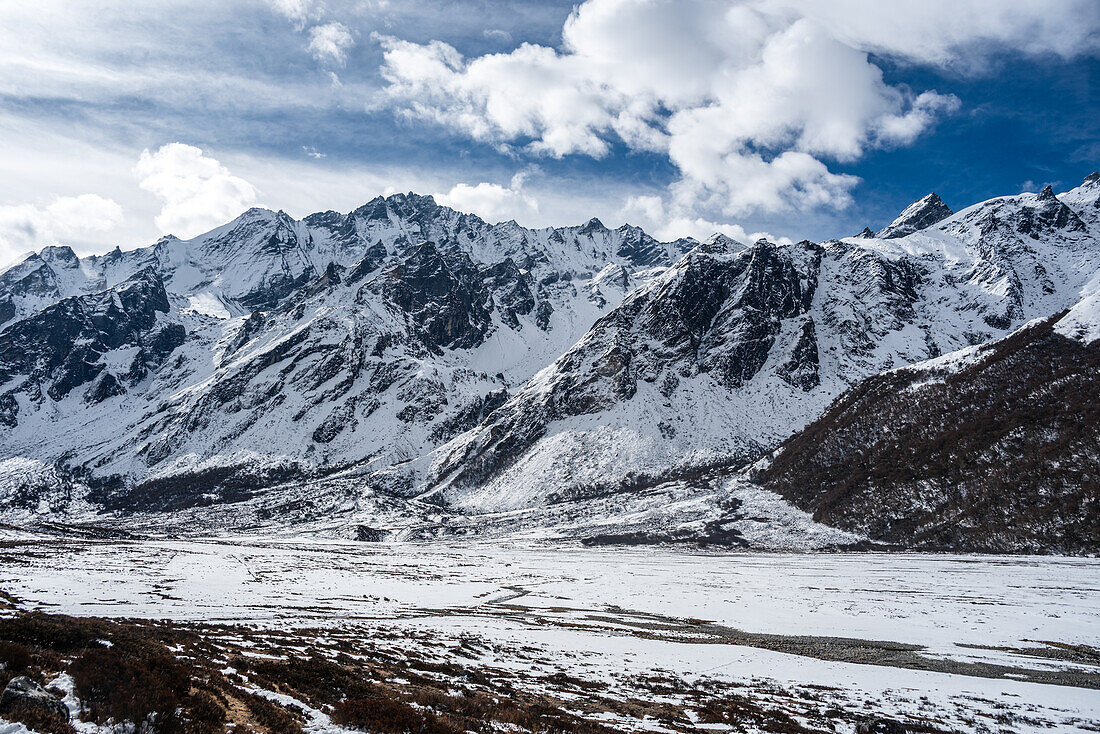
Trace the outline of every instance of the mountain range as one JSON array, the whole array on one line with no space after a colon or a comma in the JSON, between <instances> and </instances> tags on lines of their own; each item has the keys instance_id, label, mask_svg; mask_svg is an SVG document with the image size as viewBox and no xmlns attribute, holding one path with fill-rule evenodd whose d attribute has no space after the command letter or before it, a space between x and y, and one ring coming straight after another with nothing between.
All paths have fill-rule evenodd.
<instances>
[{"instance_id":1,"label":"mountain range","mask_svg":"<svg viewBox=\"0 0 1100 734\"><path fill-rule=\"evenodd\" d=\"M588 542L698 542L757 547L891 547L1072 553L1100 551L1097 351L1100 340L1100 175L1092 174L1077 188L1000 197L953 212L935 193L920 199L885 228L827 242L657 240L635 226L608 228L595 219L576 227L529 229L512 222L493 224L414 194L380 197L349 213L322 212L300 219L257 208L195 239L163 238L147 248L83 257L60 245L29 255L0 274L0 519L17 524L60 522L188 534L235 530L407 539L457 535L578 538Z\"/></svg>"}]
</instances>

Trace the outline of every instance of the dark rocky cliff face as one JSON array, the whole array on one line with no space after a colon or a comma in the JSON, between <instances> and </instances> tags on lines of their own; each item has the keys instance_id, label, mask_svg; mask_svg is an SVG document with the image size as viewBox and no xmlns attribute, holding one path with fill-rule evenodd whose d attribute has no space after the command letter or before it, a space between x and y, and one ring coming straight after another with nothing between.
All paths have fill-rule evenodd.
<instances>
[{"instance_id":1,"label":"dark rocky cliff face","mask_svg":"<svg viewBox=\"0 0 1100 734\"><path fill-rule=\"evenodd\" d=\"M515 263L509 258L501 262L481 268L480 275L485 287L489 291L503 323L513 329L519 326L518 316L531 314L536 305L529 277L524 275Z\"/></svg>"},{"instance_id":2,"label":"dark rocky cliff face","mask_svg":"<svg viewBox=\"0 0 1100 734\"><path fill-rule=\"evenodd\" d=\"M434 243L427 242L410 248L369 282L366 286L380 295L405 318L409 332L416 335L427 349L436 353L444 349L469 349L480 345L493 328L493 313L497 313L506 327L519 328L518 316L531 314L536 304L529 279L510 258L492 265L479 267L466 252L457 249L443 250Z\"/></svg>"},{"instance_id":3,"label":"dark rocky cliff face","mask_svg":"<svg viewBox=\"0 0 1100 734\"><path fill-rule=\"evenodd\" d=\"M419 334L428 349L469 348L480 344L489 328L491 317L491 297L483 282L478 268L466 253L459 251L443 252L433 243L428 242L409 249L400 260L382 272L373 285L383 296L406 316L410 331Z\"/></svg>"},{"instance_id":4,"label":"dark rocky cliff face","mask_svg":"<svg viewBox=\"0 0 1100 734\"><path fill-rule=\"evenodd\" d=\"M667 260L664 246L639 228L628 225L624 225L618 229L622 236L621 242L617 250L617 255L635 266L652 266L661 264Z\"/></svg>"},{"instance_id":5,"label":"dark rocky cliff face","mask_svg":"<svg viewBox=\"0 0 1100 734\"><path fill-rule=\"evenodd\" d=\"M704 323L691 324L698 335L699 371L715 374L721 382L732 388L740 387L757 373L768 359L783 320L805 313L809 309L822 250L808 243L810 258L805 264L807 272L800 272L789 253L763 240L734 259L732 266L714 274L698 272L694 275L705 280L713 279L727 283L728 293L718 301L720 309ZM815 351L808 345L797 355L792 355L791 373L813 366L800 361L815 359ZM706 310L695 296L684 293L685 306L679 308L685 314L704 314Z\"/></svg>"},{"instance_id":6,"label":"dark rocky cliff face","mask_svg":"<svg viewBox=\"0 0 1100 734\"><path fill-rule=\"evenodd\" d=\"M24 392L33 400L40 400L43 390L52 400L60 400L77 387L98 380L85 395L86 402L97 402L124 391L123 383L140 380L149 369L162 363L169 353L183 341L184 332L178 324L165 324L158 327L156 315L169 312L168 297L155 271L145 270L116 287L96 294L65 299L9 327L0 339L0 382L8 382L20 376L23 380L12 390ZM108 374L101 358L105 352L127 346L138 348L128 368L123 374ZM9 413L4 422L13 426L16 418Z\"/></svg>"},{"instance_id":7,"label":"dark rocky cliff face","mask_svg":"<svg viewBox=\"0 0 1100 734\"><path fill-rule=\"evenodd\" d=\"M790 249L763 241L737 254L696 249L655 285L636 294L597 323L581 341L556 361L542 385L530 386L491 414L466 443L448 455L437 468L439 477L456 473L449 479L459 485L477 485L507 467L545 434L548 424L555 420L605 411L616 403L632 399L644 381L664 391L674 391L679 380L706 373L732 391L754 377L768 360L783 321L806 313L812 300L816 272L823 250L808 242ZM801 328L800 343L783 364L785 373L794 384L811 387L817 379L817 347L811 318Z\"/></svg>"},{"instance_id":8,"label":"dark rocky cliff face","mask_svg":"<svg viewBox=\"0 0 1100 734\"><path fill-rule=\"evenodd\" d=\"M62 298L59 272L79 268L79 259L70 247L52 246L32 255L0 274L0 324L6 323L16 317L21 311L16 301L29 300L34 301L41 300L48 301Z\"/></svg>"},{"instance_id":9,"label":"dark rocky cliff face","mask_svg":"<svg viewBox=\"0 0 1100 734\"><path fill-rule=\"evenodd\" d=\"M1014 221L1016 231L1035 239L1054 230L1064 230L1074 232L1083 232L1087 227L1077 214L1055 196L1051 186L1047 185L1038 195L1035 206L1024 207Z\"/></svg>"},{"instance_id":10,"label":"dark rocky cliff face","mask_svg":"<svg viewBox=\"0 0 1100 734\"><path fill-rule=\"evenodd\" d=\"M757 482L814 514L815 520L867 535L874 540L915 548L953 550L1076 553L1100 553L1100 341L1087 345L1054 332L1052 319L982 348L976 360L960 369L938 368L904 369L872 377L842 395L824 415L784 443L774 460L754 477Z\"/></svg>"}]
</instances>

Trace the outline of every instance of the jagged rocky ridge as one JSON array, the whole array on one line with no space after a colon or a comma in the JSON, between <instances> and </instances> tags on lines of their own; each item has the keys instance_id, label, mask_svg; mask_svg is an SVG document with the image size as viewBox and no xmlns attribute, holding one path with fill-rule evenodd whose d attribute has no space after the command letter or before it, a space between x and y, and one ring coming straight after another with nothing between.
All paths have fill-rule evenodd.
<instances>
[{"instance_id":1,"label":"jagged rocky ridge","mask_svg":"<svg viewBox=\"0 0 1100 734\"><path fill-rule=\"evenodd\" d=\"M325 212L295 222L284 214L252 209L230 224L188 242L167 238L144 250L80 259L65 248L49 248L0 274L0 302L11 316L0 331L6 379L0 406L11 424L0 430L1 482L25 509L47 493L53 509L91 485L90 507L129 512L248 502L258 489L292 481L264 496L266 517L316 507L360 523L422 521L461 513L526 512L553 506L607 507L607 499L710 468L728 473L756 459L821 414L833 399L868 376L1003 336L1030 320L1071 307L1100 267L1100 181L1091 177L1060 197L1049 191L990 200L899 237L860 237L822 243L657 242L634 227L609 230L595 220L579 227L527 231L512 222L492 225L409 194L379 199L347 215ZM29 334L49 327L39 319L61 304L82 315L76 356L39 354ZM163 299L135 314L97 315L133 282L159 283ZM13 460L33 469L34 481L14 480Z\"/></svg>"},{"instance_id":2,"label":"jagged rocky ridge","mask_svg":"<svg viewBox=\"0 0 1100 734\"><path fill-rule=\"evenodd\" d=\"M629 473L659 474L679 465L748 462L819 415L834 397L867 376L1000 337L1032 318L1043 317L1072 306L1100 268L1097 229L1082 219L1096 210L1100 187L1091 179L1059 199L1050 190L984 202L905 237L778 245L763 241L742 250L701 245L651 283L632 293L620 307L599 321L581 341L521 389L482 424L435 451L430 457L397 470L413 476L411 487L428 490L450 504L477 512L507 510L610 489Z\"/></svg>"},{"instance_id":3,"label":"jagged rocky ridge","mask_svg":"<svg viewBox=\"0 0 1100 734\"><path fill-rule=\"evenodd\" d=\"M67 247L47 248L0 274L0 299L11 316L0 332L6 382L0 405L8 429L0 438L5 454L54 464L109 492L152 481L160 489L173 475L191 479L179 484L194 497L216 502L233 475L246 484L313 475L351 464L389 464L413 458L475 424L503 400L509 390L566 349L597 318L694 242L660 243L633 226L608 229L595 219L579 227L529 230L510 222L495 225L438 205L429 197L398 195L376 200L345 216L326 211L296 222L280 211L250 210L229 224L187 242L169 237L143 250L78 259ZM134 279L155 285L159 299L133 304L118 298ZM46 353L34 336L52 331L71 353ZM69 395L73 387L96 379L85 400ZM58 312L73 312L89 323L58 322Z\"/></svg>"},{"instance_id":4,"label":"jagged rocky ridge","mask_svg":"<svg viewBox=\"0 0 1100 734\"><path fill-rule=\"evenodd\" d=\"M179 296L181 306L239 316L275 307L285 297L323 275L330 262L346 267L357 264L376 265L411 246L430 241L445 250L462 249L478 264L489 265L510 259L521 269L535 273L594 274L612 262L632 270L669 264L695 243L688 240L660 243L638 228L627 225L611 230L594 218L582 226L528 230L512 221L496 224L437 204L430 196L398 194L385 198L379 197L347 214L320 212L296 221L283 212L254 208L227 224L185 242L169 235L150 247L79 258L66 246L47 247L0 273L0 320L5 322L37 310L61 298L104 290L148 267L160 274L169 293Z\"/></svg>"},{"instance_id":5,"label":"jagged rocky ridge","mask_svg":"<svg viewBox=\"0 0 1100 734\"><path fill-rule=\"evenodd\" d=\"M60 401L76 389L91 383L82 396L84 404L95 404L126 391L124 385L133 386L162 365L169 354L184 341L184 330L178 324L166 323L164 319L170 308L163 285L154 270L146 269L113 288L88 296L66 298L14 324L4 332L0 345L0 381L10 388L4 394L0 423L10 428L17 427L19 405L14 395L22 392L32 399ZM113 358L113 372L104 358L109 352Z\"/></svg>"},{"instance_id":6,"label":"jagged rocky ridge","mask_svg":"<svg viewBox=\"0 0 1100 734\"><path fill-rule=\"evenodd\" d=\"M875 234L867 227L860 235L869 237L873 236L882 239L892 239L905 236L929 227L945 219L954 213L934 191L910 205L889 225Z\"/></svg>"}]
</instances>

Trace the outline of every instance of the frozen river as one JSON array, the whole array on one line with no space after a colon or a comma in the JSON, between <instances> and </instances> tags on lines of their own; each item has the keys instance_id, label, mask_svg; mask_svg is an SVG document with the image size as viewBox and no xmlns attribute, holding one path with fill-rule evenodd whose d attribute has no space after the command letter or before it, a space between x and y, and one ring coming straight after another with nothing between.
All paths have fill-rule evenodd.
<instances>
[{"instance_id":1,"label":"frozen river","mask_svg":"<svg viewBox=\"0 0 1100 734\"><path fill-rule=\"evenodd\" d=\"M1100 723L1100 561L1094 559L893 554L800 554L726 553L649 548L589 549L573 546L461 544L380 544L251 540L95 542L12 536L0 556L0 587L26 608L77 615L238 622L259 626L340 627L433 632L443 636L478 635L505 650L512 646L536 646L543 666L582 677L658 671L691 682L702 678L837 687L844 701L874 701L884 712L917 714L931 704L948 721L972 726L1007 709L1020 715L1008 730L1071 730ZM530 666L500 653L493 664Z\"/></svg>"}]
</instances>

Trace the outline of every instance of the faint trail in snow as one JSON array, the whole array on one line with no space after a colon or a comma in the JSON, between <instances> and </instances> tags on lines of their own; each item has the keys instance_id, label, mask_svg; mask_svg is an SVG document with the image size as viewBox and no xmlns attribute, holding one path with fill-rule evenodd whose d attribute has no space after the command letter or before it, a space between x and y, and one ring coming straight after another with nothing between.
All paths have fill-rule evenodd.
<instances>
[{"instance_id":1,"label":"faint trail in snow","mask_svg":"<svg viewBox=\"0 0 1100 734\"><path fill-rule=\"evenodd\" d=\"M503 604L528 595L532 592L519 586L508 586L503 587L511 592L497 598L484 600L476 606L481 606Z\"/></svg>"}]
</instances>

